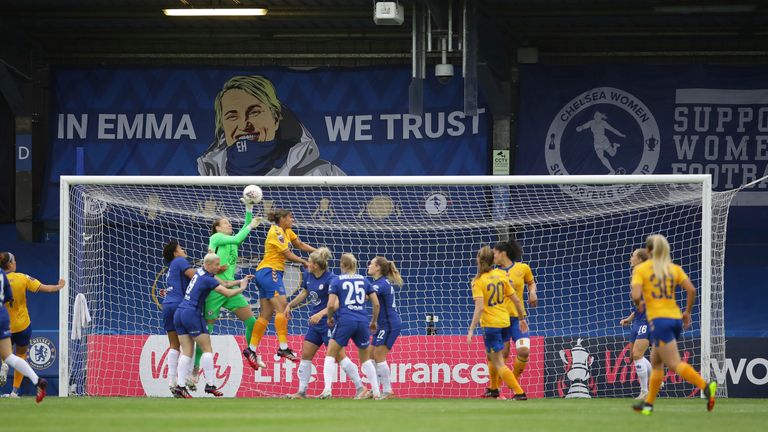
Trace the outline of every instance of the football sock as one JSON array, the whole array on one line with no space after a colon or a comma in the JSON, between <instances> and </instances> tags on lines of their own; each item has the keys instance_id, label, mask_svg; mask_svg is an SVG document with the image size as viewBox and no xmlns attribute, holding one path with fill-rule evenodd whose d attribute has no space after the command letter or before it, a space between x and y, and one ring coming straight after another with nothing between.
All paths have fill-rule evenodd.
<instances>
[{"instance_id":1,"label":"football sock","mask_svg":"<svg viewBox=\"0 0 768 432\"><path fill-rule=\"evenodd\" d=\"M299 393L305 393L307 389L309 382L311 378L312 364L312 360L301 360L300 364L298 368L299 386Z\"/></svg>"},{"instance_id":2,"label":"football sock","mask_svg":"<svg viewBox=\"0 0 768 432\"><path fill-rule=\"evenodd\" d=\"M503 366L503 367L499 369L499 375L500 377L510 389L512 389L515 394L520 394L524 393L523 389L519 384L513 372L507 366Z\"/></svg>"},{"instance_id":3,"label":"football sock","mask_svg":"<svg viewBox=\"0 0 768 432\"><path fill-rule=\"evenodd\" d=\"M390 377L390 370L388 365L386 361L384 361L376 364L377 372L377 377L381 384L382 392L387 393L391 393L392 389Z\"/></svg>"},{"instance_id":4,"label":"football sock","mask_svg":"<svg viewBox=\"0 0 768 432\"><path fill-rule=\"evenodd\" d=\"M659 369L652 369L650 374L649 387L649 391L645 401L649 404L653 404L658 396L658 393L664 378L664 371L663 367Z\"/></svg>"},{"instance_id":5,"label":"football sock","mask_svg":"<svg viewBox=\"0 0 768 432\"><path fill-rule=\"evenodd\" d=\"M513 372L516 378L519 379L519 378L523 372L527 365L528 359L527 357L523 359L519 356L517 356L515 360L513 368Z\"/></svg>"},{"instance_id":6,"label":"football sock","mask_svg":"<svg viewBox=\"0 0 768 432\"><path fill-rule=\"evenodd\" d=\"M169 385L174 386L177 384L177 377L178 373L177 371L180 352L174 349L170 349L166 358L167 372L168 370Z\"/></svg>"},{"instance_id":7,"label":"football sock","mask_svg":"<svg viewBox=\"0 0 768 432\"><path fill-rule=\"evenodd\" d=\"M648 392L648 374L649 372L646 365L647 361L645 358L641 358L641 359L634 361L634 363L639 383L641 388L641 392Z\"/></svg>"},{"instance_id":8,"label":"football sock","mask_svg":"<svg viewBox=\"0 0 768 432\"><path fill-rule=\"evenodd\" d=\"M11 367L16 371L20 373L30 379L35 386L38 382L38 376L27 362L13 354L10 354L4 361Z\"/></svg>"},{"instance_id":9,"label":"football sock","mask_svg":"<svg viewBox=\"0 0 768 432\"><path fill-rule=\"evenodd\" d=\"M689 383L694 385L700 389L704 389L706 386L706 382L701 376L692 366L685 362L680 362L676 368L677 375L679 375Z\"/></svg>"},{"instance_id":10,"label":"football sock","mask_svg":"<svg viewBox=\"0 0 768 432\"><path fill-rule=\"evenodd\" d=\"M214 383L214 366L213 355L211 352L207 352L202 355L201 360L201 366L204 372L206 384L212 386Z\"/></svg>"},{"instance_id":11,"label":"football sock","mask_svg":"<svg viewBox=\"0 0 768 432\"><path fill-rule=\"evenodd\" d=\"M340 365L344 371L347 376L351 379L356 388L363 386L362 382L357 365L353 362L347 357L346 357L340 361Z\"/></svg>"},{"instance_id":12,"label":"football sock","mask_svg":"<svg viewBox=\"0 0 768 432\"><path fill-rule=\"evenodd\" d=\"M329 392L332 390L332 386L336 369L336 361L334 357L326 356L325 358L323 371L324 379L324 392Z\"/></svg>"},{"instance_id":13,"label":"football sock","mask_svg":"<svg viewBox=\"0 0 768 432\"><path fill-rule=\"evenodd\" d=\"M491 361L488 361L489 375L489 389L493 390L497 390L499 387L499 376L498 371Z\"/></svg>"},{"instance_id":14,"label":"football sock","mask_svg":"<svg viewBox=\"0 0 768 432\"><path fill-rule=\"evenodd\" d=\"M275 327L281 349L288 349L287 339L288 331L288 321L284 314L278 312L275 317Z\"/></svg>"},{"instance_id":15,"label":"football sock","mask_svg":"<svg viewBox=\"0 0 768 432\"><path fill-rule=\"evenodd\" d=\"M269 322L261 317L259 317L254 324L251 337L249 342L249 346L251 350L256 351L265 332Z\"/></svg>"},{"instance_id":16,"label":"football sock","mask_svg":"<svg viewBox=\"0 0 768 432\"><path fill-rule=\"evenodd\" d=\"M362 367L363 372L368 379L373 393L374 397L380 396L380 390L376 370L375 364L373 359L369 359L369 360L363 363L361 369Z\"/></svg>"}]
</instances>

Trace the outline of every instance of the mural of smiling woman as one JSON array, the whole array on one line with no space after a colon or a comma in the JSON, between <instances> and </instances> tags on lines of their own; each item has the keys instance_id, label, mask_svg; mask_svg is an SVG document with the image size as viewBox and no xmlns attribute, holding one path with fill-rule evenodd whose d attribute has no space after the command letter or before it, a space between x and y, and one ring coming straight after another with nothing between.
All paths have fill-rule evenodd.
<instances>
[{"instance_id":1,"label":"mural of smiling woman","mask_svg":"<svg viewBox=\"0 0 768 432\"><path fill-rule=\"evenodd\" d=\"M215 140L198 159L198 170L201 175L316 175L331 176L345 175L341 169L332 163L319 158L319 150L313 137L303 124L278 99L273 84L263 76L232 76L217 95L214 102L216 122Z\"/></svg>"}]
</instances>

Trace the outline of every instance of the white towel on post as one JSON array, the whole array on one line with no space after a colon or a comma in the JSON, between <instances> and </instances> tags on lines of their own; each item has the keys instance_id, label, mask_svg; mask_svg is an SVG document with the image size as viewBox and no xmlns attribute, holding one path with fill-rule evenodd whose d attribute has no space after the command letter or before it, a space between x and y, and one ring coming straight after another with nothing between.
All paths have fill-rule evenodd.
<instances>
[{"instance_id":1,"label":"white towel on post","mask_svg":"<svg viewBox=\"0 0 768 432\"><path fill-rule=\"evenodd\" d=\"M76 297L74 302L73 313L71 337L72 340L78 340L82 338L83 329L89 325L91 321L91 317L87 305L87 301L84 294L80 293Z\"/></svg>"}]
</instances>

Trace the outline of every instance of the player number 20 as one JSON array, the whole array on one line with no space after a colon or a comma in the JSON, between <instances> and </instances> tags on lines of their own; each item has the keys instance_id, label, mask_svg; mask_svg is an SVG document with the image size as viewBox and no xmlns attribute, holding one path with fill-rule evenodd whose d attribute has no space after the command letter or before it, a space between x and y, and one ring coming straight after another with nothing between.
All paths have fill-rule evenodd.
<instances>
[{"instance_id":1,"label":"player number 20","mask_svg":"<svg viewBox=\"0 0 768 432\"><path fill-rule=\"evenodd\" d=\"M491 283L487 285L487 290L491 293L488 300L488 306L491 307L503 303L504 297L504 283L500 282L496 284Z\"/></svg>"}]
</instances>

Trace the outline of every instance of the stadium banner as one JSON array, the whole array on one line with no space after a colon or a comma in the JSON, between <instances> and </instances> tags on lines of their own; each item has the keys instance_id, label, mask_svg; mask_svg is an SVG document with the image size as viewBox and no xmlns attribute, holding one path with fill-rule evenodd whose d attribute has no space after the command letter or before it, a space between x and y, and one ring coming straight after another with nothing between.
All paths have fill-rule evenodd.
<instances>
[{"instance_id":1,"label":"stadium banner","mask_svg":"<svg viewBox=\"0 0 768 432\"><path fill-rule=\"evenodd\" d=\"M520 117L518 131L519 148L515 158L514 174L711 174L714 188L718 190L732 189L768 175L768 85L765 80L768 70L766 66L741 67L702 65L672 66L616 65L561 66L525 65L521 67ZM735 196L734 205L768 206L768 181Z\"/></svg>"},{"instance_id":2,"label":"stadium banner","mask_svg":"<svg viewBox=\"0 0 768 432\"><path fill-rule=\"evenodd\" d=\"M465 336L431 336L401 336L387 359L391 369L393 390L398 397L433 398L477 398L483 393L488 381L488 370L481 336L476 336L471 345L467 345ZM87 342L87 394L95 396L147 396L170 397L165 359L168 352L168 341L166 335L90 335ZM244 344L242 336L212 336L216 382L226 397L274 397L296 392L298 386L297 365L288 361L275 361L271 355L264 355L267 368L254 371L243 362L241 348ZM544 397L543 338L534 336L531 340L532 354L521 382L529 397ZM326 349L322 346L315 356L308 394L317 395L322 391L323 383L322 372ZM356 389L339 368L337 375L339 381L334 387L334 397L353 397ZM259 349L260 353L274 353L277 349L276 337L264 338ZM345 352L357 365L357 351L351 343ZM302 346L302 336L289 336L289 344L295 347ZM204 396L201 384L193 396ZM511 391L503 390L503 394L511 397ZM418 347L412 351L407 347Z\"/></svg>"},{"instance_id":3,"label":"stadium banner","mask_svg":"<svg viewBox=\"0 0 768 432\"><path fill-rule=\"evenodd\" d=\"M56 67L52 72L51 148L47 174L48 181L41 215L43 219L58 219L58 176L75 172L75 148L83 147L87 175L484 175L490 170L489 114L482 101L477 116L468 117L463 114L463 82L459 78L442 85L433 77L425 80L423 116L408 115L408 90L411 78L410 68L394 67L293 69L279 68L147 68L132 69Z\"/></svg>"},{"instance_id":4,"label":"stadium banner","mask_svg":"<svg viewBox=\"0 0 768 432\"><path fill-rule=\"evenodd\" d=\"M546 337L545 342L546 349L545 362L545 396L562 398L624 397L627 393L639 392L639 386L631 355L631 346L626 337ZM690 397L698 395L699 390L684 381L671 370L667 370L664 380L664 386L660 392L660 396L685 394ZM687 339L680 345L686 347L681 353L681 358L691 364L698 370L700 365L698 358L700 352L698 339Z\"/></svg>"},{"instance_id":5,"label":"stadium banner","mask_svg":"<svg viewBox=\"0 0 768 432\"><path fill-rule=\"evenodd\" d=\"M728 393L729 397L768 398L768 338L728 338L726 348L726 360L723 365L712 359L712 372L719 383L727 382Z\"/></svg>"}]
</instances>

